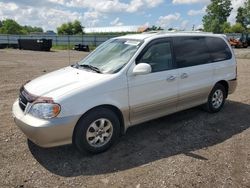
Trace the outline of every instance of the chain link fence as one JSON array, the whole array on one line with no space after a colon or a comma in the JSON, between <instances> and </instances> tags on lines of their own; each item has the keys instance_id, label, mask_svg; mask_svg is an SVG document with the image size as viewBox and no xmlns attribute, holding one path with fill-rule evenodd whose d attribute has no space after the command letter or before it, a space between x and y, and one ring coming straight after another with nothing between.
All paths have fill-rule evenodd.
<instances>
[{"instance_id":1,"label":"chain link fence","mask_svg":"<svg viewBox=\"0 0 250 188\"><path fill-rule=\"evenodd\" d=\"M80 44L92 46L97 46L109 39L115 37L119 36L117 35L9 35L4 34L0 35L0 44L8 44L8 46L14 44L18 44L18 39L52 39L52 45L57 45L55 46L62 45L73 45Z\"/></svg>"},{"instance_id":2,"label":"chain link fence","mask_svg":"<svg viewBox=\"0 0 250 188\"><path fill-rule=\"evenodd\" d=\"M39 34L35 35L9 35L4 34L0 35L0 44L4 44L9 46L18 44L18 39L52 39L52 44L53 46L66 45L72 46L73 45L80 44L92 46L97 46L109 39L115 37L119 36L117 35L43 35ZM241 34L233 33L229 33L231 34L226 34L228 38L237 38L241 36Z\"/></svg>"}]
</instances>

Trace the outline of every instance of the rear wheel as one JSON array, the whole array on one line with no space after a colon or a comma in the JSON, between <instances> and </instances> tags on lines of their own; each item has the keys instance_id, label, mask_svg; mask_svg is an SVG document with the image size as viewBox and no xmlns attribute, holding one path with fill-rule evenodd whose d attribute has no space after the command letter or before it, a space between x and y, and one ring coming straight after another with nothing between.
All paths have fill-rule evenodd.
<instances>
[{"instance_id":1,"label":"rear wheel","mask_svg":"<svg viewBox=\"0 0 250 188\"><path fill-rule=\"evenodd\" d=\"M216 84L210 93L208 99L207 103L204 106L205 110L211 113L215 113L220 111L224 105L227 93L226 92L225 87L221 84Z\"/></svg>"},{"instance_id":2,"label":"rear wheel","mask_svg":"<svg viewBox=\"0 0 250 188\"><path fill-rule=\"evenodd\" d=\"M118 139L120 130L120 123L118 118L114 112L109 109L105 108L99 108L91 111L80 119L76 126L73 139L73 142L77 149L82 152L87 151L93 153L99 153L104 151L111 147L116 140Z\"/></svg>"}]
</instances>

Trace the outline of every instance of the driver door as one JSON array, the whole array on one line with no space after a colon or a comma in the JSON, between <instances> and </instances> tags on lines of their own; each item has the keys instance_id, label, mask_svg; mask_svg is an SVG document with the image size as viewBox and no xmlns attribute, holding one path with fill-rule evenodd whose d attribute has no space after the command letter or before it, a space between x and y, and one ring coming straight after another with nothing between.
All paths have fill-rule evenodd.
<instances>
[{"instance_id":1,"label":"driver door","mask_svg":"<svg viewBox=\"0 0 250 188\"><path fill-rule=\"evenodd\" d=\"M136 64L143 63L147 63L151 65L152 71L151 73L144 75L132 75L128 76L129 94L130 116L130 120L131 124L136 124L152 119L166 115L177 111L178 89L178 72L175 68L172 52L172 44L171 40L165 39L158 39L153 41L148 44L137 58L136 60Z\"/></svg>"}]
</instances>

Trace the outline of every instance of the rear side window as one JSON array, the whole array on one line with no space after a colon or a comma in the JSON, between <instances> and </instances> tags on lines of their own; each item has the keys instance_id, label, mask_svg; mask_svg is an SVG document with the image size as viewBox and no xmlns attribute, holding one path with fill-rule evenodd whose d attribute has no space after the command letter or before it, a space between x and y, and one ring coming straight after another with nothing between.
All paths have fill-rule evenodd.
<instances>
[{"instance_id":1,"label":"rear side window","mask_svg":"<svg viewBox=\"0 0 250 188\"><path fill-rule=\"evenodd\" d=\"M212 61L213 62L221 61L230 59L232 58L232 54L228 46L223 39L215 37L206 37L206 42L210 52Z\"/></svg>"},{"instance_id":2,"label":"rear side window","mask_svg":"<svg viewBox=\"0 0 250 188\"><path fill-rule=\"evenodd\" d=\"M203 64L210 63L212 62L210 56L209 50L206 43L205 37L178 37L174 38L174 48L176 60L178 67L186 67L198 65Z\"/></svg>"}]
</instances>

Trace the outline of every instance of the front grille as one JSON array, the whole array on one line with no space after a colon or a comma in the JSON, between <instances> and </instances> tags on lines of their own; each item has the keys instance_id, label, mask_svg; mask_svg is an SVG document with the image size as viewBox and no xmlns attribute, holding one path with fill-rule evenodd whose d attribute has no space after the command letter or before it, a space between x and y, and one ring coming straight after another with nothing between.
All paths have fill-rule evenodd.
<instances>
[{"instance_id":1,"label":"front grille","mask_svg":"<svg viewBox=\"0 0 250 188\"><path fill-rule=\"evenodd\" d=\"M30 103L35 102L33 101L37 98L36 97L28 93L24 88L23 86L20 90L19 99L19 105L22 110L25 111L26 108L28 103Z\"/></svg>"},{"instance_id":2,"label":"front grille","mask_svg":"<svg viewBox=\"0 0 250 188\"><path fill-rule=\"evenodd\" d=\"M22 93L24 91L20 91L19 98L19 105L22 110L25 111L25 109L27 105L28 101Z\"/></svg>"}]
</instances>

